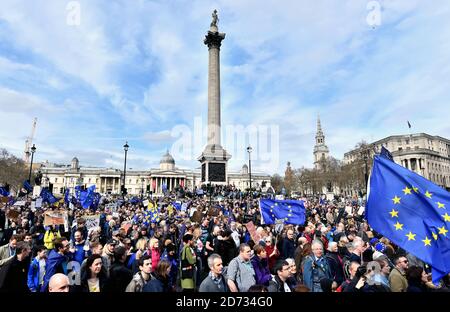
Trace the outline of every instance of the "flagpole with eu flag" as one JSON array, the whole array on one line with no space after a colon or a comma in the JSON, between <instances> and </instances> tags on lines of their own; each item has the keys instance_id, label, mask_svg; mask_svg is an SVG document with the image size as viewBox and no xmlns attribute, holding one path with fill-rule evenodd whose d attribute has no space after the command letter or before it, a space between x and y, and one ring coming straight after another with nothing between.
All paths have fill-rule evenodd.
<instances>
[{"instance_id":1,"label":"flagpole with eu flag","mask_svg":"<svg viewBox=\"0 0 450 312\"><path fill-rule=\"evenodd\" d=\"M295 200L287 200L265 199L260 199L259 203L262 220L266 224L275 224L277 219L282 221L286 224L292 224L301 225L305 223L305 209L303 201Z\"/></svg>"},{"instance_id":2,"label":"flagpole with eu flag","mask_svg":"<svg viewBox=\"0 0 450 312\"><path fill-rule=\"evenodd\" d=\"M393 162L388 152L383 151L380 155L375 156L368 187L368 200L366 210L366 215L369 223L372 228L392 241L397 245L431 266L433 283L437 283L440 279L450 272L450 236L448 232L448 223L450 219L449 211L450 205L450 193L421 176Z\"/></svg>"}]
</instances>

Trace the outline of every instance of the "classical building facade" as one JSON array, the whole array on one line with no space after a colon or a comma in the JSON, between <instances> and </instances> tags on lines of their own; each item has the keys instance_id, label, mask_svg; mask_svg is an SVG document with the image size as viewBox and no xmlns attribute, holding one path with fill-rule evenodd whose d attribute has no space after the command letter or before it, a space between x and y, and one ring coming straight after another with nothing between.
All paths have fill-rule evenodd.
<instances>
[{"instance_id":1,"label":"classical building facade","mask_svg":"<svg viewBox=\"0 0 450 312\"><path fill-rule=\"evenodd\" d=\"M439 185L450 190L450 140L439 136L434 136L424 133L418 133L416 134L400 135L390 136L372 143L367 148L372 155L381 151L382 145L391 152L395 162L413 171ZM354 161L360 156L362 151L357 149L344 154L344 163L349 163Z\"/></svg>"},{"instance_id":2,"label":"classical building facade","mask_svg":"<svg viewBox=\"0 0 450 312\"><path fill-rule=\"evenodd\" d=\"M62 194L65 188L72 190L78 185L83 185L88 187L96 184L96 190L102 194L120 194L120 188L123 181L123 171L118 169L94 167L81 167L78 160L75 156L72 160L70 165L61 165L46 163L42 163L40 170L44 176L45 183L53 183L53 194ZM159 168L147 170L127 170L126 175L125 187L130 195L139 195L150 191L154 194L161 195L165 189L170 191L179 186L191 190L202 185L201 178L201 172L199 168L193 170L176 168L174 159L167 150L160 161ZM243 165L241 172L229 172L227 178L227 184L233 185L242 190L244 190L249 187L249 174L247 165ZM270 175L256 172L251 172L252 187L270 186Z\"/></svg>"}]
</instances>

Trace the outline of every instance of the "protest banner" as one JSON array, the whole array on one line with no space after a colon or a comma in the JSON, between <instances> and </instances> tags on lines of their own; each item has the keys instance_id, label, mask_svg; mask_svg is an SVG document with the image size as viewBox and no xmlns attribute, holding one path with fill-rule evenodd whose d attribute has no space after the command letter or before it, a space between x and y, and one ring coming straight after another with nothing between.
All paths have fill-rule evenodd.
<instances>
[{"instance_id":1,"label":"protest banner","mask_svg":"<svg viewBox=\"0 0 450 312\"><path fill-rule=\"evenodd\" d=\"M98 214L94 215L84 215L83 218L86 222L86 227L88 231L93 228L96 227L100 226L100 215Z\"/></svg>"},{"instance_id":2,"label":"protest banner","mask_svg":"<svg viewBox=\"0 0 450 312\"><path fill-rule=\"evenodd\" d=\"M203 219L203 215L201 211L195 211L191 217L191 220L192 222L201 223L202 219Z\"/></svg>"},{"instance_id":3,"label":"protest banner","mask_svg":"<svg viewBox=\"0 0 450 312\"><path fill-rule=\"evenodd\" d=\"M67 213L65 212L46 212L44 218L44 226L55 225L64 225L66 222L67 217Z\"/></svg>"},{"instance_id":4,"label":"protest banner","mask_svg":"<svg viewBox=\"0 0 450 312\"><path fill-rule=\"evenodd\" d=\"M243 225L247 226L246 227L252 239L255 243L258 243L261 239L261 238L260 234L257 233L256 228L253 222L251 221Z\"/></svg>"},{"instance_id":5,"label":"protest banner","mask_svg":"<svg viewBox=\"0 0 450 312\"><path fill-rule=\"evenodd\" d=\"M25 206L26 202L27 201L18 201L14 203L14 206Z\"/></svg>"},{"instance_id":6,"label":"protest banner","mask_svg":"<svg viewBox=\"0 0 450 312\"><path fill-rule=\"evenodd\" d=\"M43 202L42 198L37 198L35 204L35 208L41 208L42 206L42 202Z\"/></svg>"}]
</instances>

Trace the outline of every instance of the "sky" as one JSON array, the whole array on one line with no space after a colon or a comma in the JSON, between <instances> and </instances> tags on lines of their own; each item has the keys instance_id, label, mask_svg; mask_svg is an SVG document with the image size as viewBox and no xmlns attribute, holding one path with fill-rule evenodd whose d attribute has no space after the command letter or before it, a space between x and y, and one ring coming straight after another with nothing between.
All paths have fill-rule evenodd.
<instances>
[{"instance_id":1,"label":"sky","mask_svg":"<svg viewBox=\"0 0 450 312\"><path fill-rule=\"evenodd\" d=\"M450 138L450 3L446 1L392 0L369 1L363 0L263 0L166 0L156 1L144 0L124 1L2 0L0 15L0 146L22 158L26 139L30 135L33 118L38 117L33 143L37 146L34 160L68 164L75 155L83 166L123 168L123 146L128 140L127 168L144 170L158 167L162 155L169 149L179 168L199 168L198 158L206 143L208 66L208 50L203 41L211 22L211 11L218 10L220 32L226 33L220 56L221 67L222 145L232 155L228 169L237 172L248 159L246 147L252 145L252 171L283 174L288 160L294 168L313 167L313 151L318 114L332 156L339 160L361 140L371 142L392 135L409 133L407 119L411 124L413 133L425 133Z\"/></svg>"}]
</instances>

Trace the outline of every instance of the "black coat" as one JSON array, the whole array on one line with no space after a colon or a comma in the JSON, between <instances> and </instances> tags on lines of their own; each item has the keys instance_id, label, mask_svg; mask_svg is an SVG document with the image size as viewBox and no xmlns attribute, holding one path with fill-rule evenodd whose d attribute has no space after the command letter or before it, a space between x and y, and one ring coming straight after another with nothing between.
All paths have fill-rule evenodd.
<instances>
[{"instance_id":1,"label":"black coat","mask_svg":"<svg viewBox=\"0 0 450 312\"><path fill-rule=\"evenodd\" d=\"M237 253L237 249L234 241L231 237L226 240L218 240L216 245L214 247L214 252L218 254L222 257L223 265L223 266L227 266L232 259L236 257Z\"/></svg>"},{"instance_id":2,"label":"black coat","mask_svg":"<svg viewBox=\"0 0 450 312\"><path fill-rule=\"evenodd\" d=\"M294 258L295 250L295 244L294 240L291 240L287 238L283 238L281 246L280 255L280 259Z\"/></svg>"},{"instance_id":3,"label":"black coat","mask_svg":"<svg viewBox=\"0 0 450 312\"><path fill-rule=\"evenodd\" d=\"M133 275L131 270L126 267L123 263L115 263L110 267L110 272L109 281L106 286L106 292L125 292L126 288L132 279Z\"/></svg>"},{"instance_id":4,"label":"black coat","mask_svg":"<svg viewBox=\"0 0 450 312\"><path fill-rule=\"evenodd\" d=\"M3 293L4 291L9 292L28 293L30 291L27 285L27 278L29 265L29 261L26 259L19 261L15 255L13 258L2 266L0 275L3 280L3 284L1 290Z\"/></svg>"},{"instance_id":5,"label":"black coat","mask_svg":"<svg viewBox=\"0 0 450 312\"><path fill-rule=\"evenodd\" d=\"M331 252L326 255L330 268L331 274L333 278L333 280L337 282L338 286L344 282L345 278L343 267L343 258L336 252Z\"/></svg>"}]
</instances>

